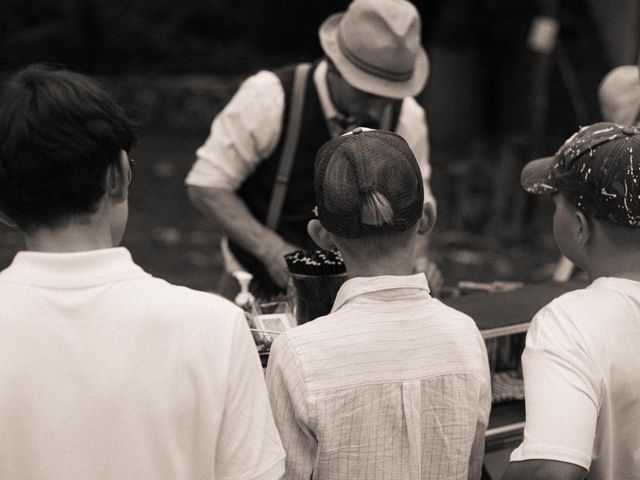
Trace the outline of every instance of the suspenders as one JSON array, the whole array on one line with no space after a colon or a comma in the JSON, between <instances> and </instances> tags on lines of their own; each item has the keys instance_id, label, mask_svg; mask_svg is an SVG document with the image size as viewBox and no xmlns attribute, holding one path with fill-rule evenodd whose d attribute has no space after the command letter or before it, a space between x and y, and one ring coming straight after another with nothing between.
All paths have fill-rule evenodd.
<instances>
[{"instance_id":1,"label":"suspenders","mask_svg":"<svg viewBox=\"0 0 640 480\"><path fill-rule=\"evenodd\" d=\"M306 81L311 68L310 64L305 63L297 65L294 74L293 84L288 122L284 134L284 141L283 148L267 213L265 225L274 231L279 223L287 190L292 167L294 162L297 144L299 139L304 103Z\"/></svg>"}]
</instances>

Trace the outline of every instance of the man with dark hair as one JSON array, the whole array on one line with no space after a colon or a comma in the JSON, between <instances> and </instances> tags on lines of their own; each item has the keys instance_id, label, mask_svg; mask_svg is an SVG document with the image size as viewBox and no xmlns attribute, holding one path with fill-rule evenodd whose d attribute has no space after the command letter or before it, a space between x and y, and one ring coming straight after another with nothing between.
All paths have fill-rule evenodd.
<instances>
[{"instance_id":1,"label":"man with dark hair","mask_svg":"<svg viewBox=\"0 0 640 480\"><path fill-rule=\"evenodd\" d=\"M325 143L318 153L315 165L314 186L318 217L307 224L310 236L324 249L339 247L349 279L341 286L330 314L282 333L272 345L266 378L273 411L287 454L285 479L420 479L480 479L484 447L484 435L491 407L489 365L484 342L472 319L431 297L424 273L413 274L413 249L419 235L429 232L435 221L433 204L423 201L423 184L418 164L406 141L392 132L359 129Z\"/></svg>"},{"instance_id":2,"label":"man with dark hair","mask_svg":"<svg viewBox=\"0 0 640 480\"><path fill-rule=\"evenodd\" d=\"M523 443L511 454L511 462L503 480L581 480L586 477L595 480L616 480L637 478L640 471L640 403L637 396L640 379L640 248L640 128L609 123L598 123L581 129L567 140L553 157L534 160L525 166L521 179L526 191L537 194L551 194L555 205L553 231L558 247L567 258L586 271L592 283L586 288L568 293L551 302L536 314L528 332L522 360L525 386L526 422Z\"/></svg>"},{"instance_id":3,"label":"man with dark hair","mask_svg":"<svg viewBox=\"0 0 640 480\"><path fill-rule=\"evenodd\" d=\"M26 245L0 277L0 479L213 479L224 478L277 479L283 472L284 454L271 413L256 350L241 309L216 296L171 285L144 272L120 244L128 218L128 191L132 174L129 153L136 139L132 127L121 108L91 79L75 73L35 65L19 72L4 86L0 99L0 220L21 229Z\"/></svg>"},{"instance_id":4,"label":"man with dark hair","mask_svg":"<svg viewBox=\"0 0 640 480\"><path fill-rule=\"evenodd\" d=\"M210 136L197 152L197 159L186 179L192 201L226 237L222 245L227 270L244 269L255 275L253 285L262 296L272 296L284 288L286 280L284 254L296 249L314 247L306 233L306 225L314 204L312 188L313 159L319 147L326 141L358 126L392 130L405 137L413 150L421 168L426 198L434 202L429 185L428 134L425 112L413 97L423 90L428 76L428 57L420 43L421 20L415 7L407 0L354 0L346 11L332 15L319 28L319 40L326 56L313 64L292 65L273 71L261 71L247 79L230 102L212 123ZM427 261L427 246L424 240L418 247L414 269L423 271L429 268L435 274L435 267Z\"/></svg>"}]
</instances>

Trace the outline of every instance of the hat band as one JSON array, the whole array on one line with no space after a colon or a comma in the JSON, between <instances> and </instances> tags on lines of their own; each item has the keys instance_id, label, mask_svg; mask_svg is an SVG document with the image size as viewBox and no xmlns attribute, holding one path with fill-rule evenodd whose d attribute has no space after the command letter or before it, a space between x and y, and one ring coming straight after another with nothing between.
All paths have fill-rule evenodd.
<instances>
[{"instance_id":1,"label":"hat band","mask_svg":"<svg viewBox=\"0 0 640 480\"><path fill-rule=\"evenodd\" d=\"M384 79L396 82L401 82L409 80L412 76L414 71L414 67L407 71L401 72L387 70L371 64L359 58L349 50L342 37L341 29L338 29L337 42L341 53L354 65L365 72Z\"/></svg>"}]
</instances>

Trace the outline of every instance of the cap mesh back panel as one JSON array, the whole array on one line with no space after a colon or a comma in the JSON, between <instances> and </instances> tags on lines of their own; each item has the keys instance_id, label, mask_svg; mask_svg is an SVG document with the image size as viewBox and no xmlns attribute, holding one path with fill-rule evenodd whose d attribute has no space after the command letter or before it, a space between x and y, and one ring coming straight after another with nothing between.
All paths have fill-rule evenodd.
<instances>
[{"instance_id":1,"label":"cap mesh back panel","mask_svg":"<svg viewBox=\"0 0 640 480\"><path fill-rule=\"evenodd\" d=\"M421 174L414 156L404 139L393 133L380 131L367 131L360 133L339 137L325 144L319 152L316 161L315 190L320 220L329 231L344 238L352 238L361 236L363 232L402 231L416 224L421 215L423 200L423 188ZM363 198L369 191L377 191L384 195L393 209L393 223L389 225L374 226L362 224L360 216Z\"/></svg>"}]
</instances>

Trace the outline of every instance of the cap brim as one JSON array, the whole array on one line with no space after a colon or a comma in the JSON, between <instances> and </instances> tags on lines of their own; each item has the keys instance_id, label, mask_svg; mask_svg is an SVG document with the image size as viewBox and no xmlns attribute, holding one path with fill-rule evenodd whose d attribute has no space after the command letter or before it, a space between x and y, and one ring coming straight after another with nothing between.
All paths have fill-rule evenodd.
<instances>
[{"instance_id":1,"label":"cap brim","mask_svg":"<svg viewBox=\"0 0 640 480\"><path fill-rule=\"evenodd\" d=\"M412 77L408 81L397 82L380 78L366 72L356 66L342 54L337 41L338 26L344 13L338 13L330 16L320 25L319 34L320 42L324 52L333 62L340 73L349 84L358 89L372 94L389 98L401 98L418 95L425 87L429 71L429 61L425 50L421 46L416 58Z\"/></svg>"},{"instance_id":2,"label":"cap brim","mask_svg":"<svg viewBox=\"0 0 640 480\"><path fill-rule=\"evenodd\" d=\"M551 156L533 160L526 164L521 173L520 183L526 192L539 195L553 193L557 192L557 187L554 174L555 157Z\"/></svg>"}]
</instances>

